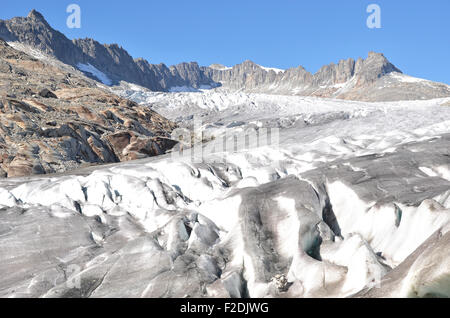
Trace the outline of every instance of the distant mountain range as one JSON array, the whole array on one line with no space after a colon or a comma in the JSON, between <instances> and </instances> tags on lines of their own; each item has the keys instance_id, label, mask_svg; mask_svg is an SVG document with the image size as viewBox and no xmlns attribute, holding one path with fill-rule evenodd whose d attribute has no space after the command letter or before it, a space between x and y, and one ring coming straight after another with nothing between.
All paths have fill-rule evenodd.
<instances>
[{"instance_id":1,"label":"distant mountain range","mask_svg":"<svg viewBox=\"0 0 450 318\"><path fill-rule=\"evenodd\" d=\"M169 67L164 64L151 64L145 59L131 57L126 50L116 44L102 44L90 38L70 40L60 32L53 29L39 12L32 10L27 17L19 17L8 20L0 20L0 37L9 42L19 42L31 46L55 57L62 62L76 67L90 77L109 85L115 85L122 81L139 85L154 91L168 92L173 91L189 91L220 87L234 91L325 97L369 101L384 101L430 99L450 96L450 85L419 79L405 75L382 54L370 52L367 59L360 58L356 61L352 59L342 60L337 64L332 63L322 67L315 75L300 67L284 70L266 68L249 61L230 67L217 64L209 66L199 66L197 62L183 63Z\"/></svg>"}]
</instances>

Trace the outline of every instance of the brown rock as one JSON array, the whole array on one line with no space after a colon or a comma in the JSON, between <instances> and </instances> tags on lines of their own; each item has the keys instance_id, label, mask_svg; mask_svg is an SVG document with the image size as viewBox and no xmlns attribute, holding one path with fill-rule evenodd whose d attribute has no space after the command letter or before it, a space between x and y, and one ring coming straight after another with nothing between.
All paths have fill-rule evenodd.
<instances>
[{"instance_id":1,"label":"brown rock","mask_svg":"<svg viewBox=\"0 0 450 318\"><path fill-rule=\"evenodd\" d=\"M19 177L26 176L32 174L44 174L45 172L40 162L31 158L21 157L23 156L17 156L11 163L8 168L8 177Z\"/></svg>"},{"instance_id":2,"label":"brown rock","mask_svg":"<svg viewBox=\"0 0 450 318\"><path fill-rule=\"evenodd\" d=\"M123 151L123 155L129 160L133 160L145 158L145 157L161 155L162 151L161 150L153 138L139 138L133 137L130 142L130 143Z\"/></svg>"},{"instance_id":3,"label":"brown rock","mask_svg":"<svg viewBox=\"0 0 450 318\"><path fill-rule=\"evenodd\" d=\"M107 136L107 139L111 145L114 150L114 151L119 158L123 158L123 151L130 143L131 137L132 137L130 133L128 132L120 132L115 134Z\"/></svg>"}]
</instances>

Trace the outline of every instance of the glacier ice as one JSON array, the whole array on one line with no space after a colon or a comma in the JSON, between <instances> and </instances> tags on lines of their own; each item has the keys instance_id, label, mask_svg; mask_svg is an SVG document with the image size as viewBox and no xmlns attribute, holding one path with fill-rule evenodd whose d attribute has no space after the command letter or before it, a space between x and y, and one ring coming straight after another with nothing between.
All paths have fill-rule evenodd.
<instances>
[{"instance_id":1,"label":"glacier ice","mask_svg":"<svg viewBox=\"0 0 450 318\"><path fill-rule=\"evenodd\" d=\"M415 297L450 296L449 234L450 216L450 135L449 126L450 110L439 106L442 101L381 103L365 103L290 97L217 93L160 93L169 98L165 105L162 97L152 95L171 117L178 116L171 104L175 101L202 112L216 135L239 128L226 125L238 119L246 125L262 127L280 124L280 117L284 118L278 147L267 146L249 150L230 151L222 162L213 160L218 154L205 157L201 164L169 155L102 167L88 168L63 175L0 180L0 273L0 297L373 297ZM236 115L237 105L243 105L242 115Z\"/></svg>"}]
</instances>

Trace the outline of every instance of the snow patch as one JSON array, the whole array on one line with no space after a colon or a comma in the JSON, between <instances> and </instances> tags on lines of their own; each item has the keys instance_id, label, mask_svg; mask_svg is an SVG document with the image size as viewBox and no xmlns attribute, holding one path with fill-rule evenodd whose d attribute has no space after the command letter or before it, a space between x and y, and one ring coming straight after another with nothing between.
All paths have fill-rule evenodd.
<instances>
[{"instance_id":1,"label":"snow patch","mask_svg":"<svg viewBox=\"0 0 450 318\"><path fill-rule=\"evenodd\" d=\"M285 70L277 68L263 67L265 66L258 65L259 67L268 72L272 71L278 74L280 73L284 73L285 71Z\"/></svg>"},{"instance_id":2,"label":"snow patch","mask_svg":"<svg viewBox=\"0 0 450 318\"><path fill-rule=\"evenodd\" d=\"M84 72L92 74L94 76L104 84L109 86L112 85L112 81L108 78L108 76L90 64L91 63L86 64L78 63L77 65L78 69Z\"/></svg>"},{"instance_id":3,"label":"snow patch","mask_svg":"<svg viewBox=\"0 0 450 318\"><path fill-rule=\"evenodd\" d=\"M394 72L393 72L388 75L389 76L394 79L404 83L432 83L431 81L424 79L414 77L400 73Z\"/></svg>"}]
</instances>

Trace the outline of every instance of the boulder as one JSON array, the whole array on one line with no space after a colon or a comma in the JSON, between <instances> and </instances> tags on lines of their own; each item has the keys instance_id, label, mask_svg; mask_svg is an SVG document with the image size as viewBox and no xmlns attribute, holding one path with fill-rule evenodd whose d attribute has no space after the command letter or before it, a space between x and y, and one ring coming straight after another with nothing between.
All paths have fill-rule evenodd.
<instances>
[{"instance_id":1,"label":"boulder","mask_svg":"<svg viewBox=\"0 0 450 318\"><path fill-rule=\"evenodd\" d=\"M39 97L40 96L44 98L55 98L56 100L57 96L55 94L48 89L44 88L46 89L42 89L39 93Z\"/></svg>"}]
</instances>

